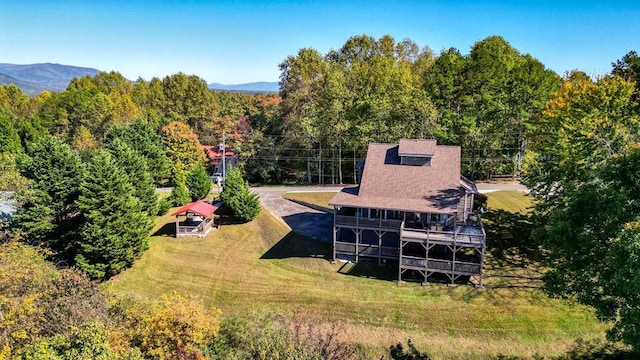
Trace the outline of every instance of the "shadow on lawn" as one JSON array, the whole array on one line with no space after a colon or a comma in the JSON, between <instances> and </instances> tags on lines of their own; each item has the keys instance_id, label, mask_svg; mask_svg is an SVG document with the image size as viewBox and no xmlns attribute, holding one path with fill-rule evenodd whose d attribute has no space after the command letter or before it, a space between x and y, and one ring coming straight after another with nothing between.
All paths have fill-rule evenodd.
<instances>
[{"instance_id":1,"label":"shadow on lawn","mask_svg":"<svg viewBox=\"0 0 640 360\"><path fill-rule=\"evenodd\" d=\"M540 288L541 282L538 270L542 257L540 246L533 240L531 235L534 225L529 215L508 212L503 210L494 210L484 215L487 237L487 257L484 268L488 271L484 287L490 288L523 289ZM330 238L332 216L325 214L303 213L283 217L293 230L281 239L262 255L261 259L310 258L322 258L330 261L332 251ZM380 265L375 261L364 260L357 263L346 262L337 272L346 275L392 281L397 280L398 262L390 261ZM429 282L439 282L437 278Z\"/></svg>"},{"instance_id":2,"label":"shadow on lawn","mask_svg":"<svg viewBox=\"0 0 640 360\"><path fill-rule=\"evenodd\" d=\"M513 213L502 210L493 210L484 215L485 223L485 228L487 235L487 251L491 258L492 265L496 267L529 268L538 264L542 259L542 253L539 244L532 237L532 231L535 226L529 215L525 215L518 213Z\"/></svg>"},{"instance_id":3,"label":"shadow on lawn","mask_svg":"<svg viewBox=\"0 0 640 360\"><path fill-rule=\"evenodd\" d=\"M245 223L247 222L235 216L229 207L222 204L215 212L216 217L214 218L215 223L221 226L230 225L236 225Z\"/></svg>"},{"instance_id":4,"label":"shadow on lawn","mask_svg":"<svg viewBox=\"0 0 640 360\"><path fill-rule=\"evenodd\" d=\"M169 222L165 224L160 228L154 232L151 236L164 236L175 237L176 231L176 229L175 222Z\"/></svg>"},{"instance_id":5,"label":"shadow on lawn","mask_svg":"<svg viewBox=\"0 0 640 360\"><path fill-rule=\"evenodd\" d=\"M320 258L329 260L331 256L331 244L322 242L309 238L294 231L291 231L264 253L261 257L261 259L275 259L298 258Z\"/></svg>"},{"instance_id":6,"label":"shadow on lawn","mask_svg":"<svg viewBox=\"0 0 640 360\"><path fill-rule=\"evenodd\" d=\"M378 264L377 260L372 260L369 259L355 263L348 262L344 263L338 271L341 274L359 277L372 278L381 280L392 281L397 280L398 274L398 263L391 261L382 264Z\"/></svg>"},{"instance_id":7,"label":"shadow on lawn","mask_svg":"<svg viewBox=\"0 0 640 360\"><path fill-rule=\"evenodd\" d=\"M282 218L292 230L309 238L315 239L324 242L328 244L332 244L332 237L333 215L329 214L308 211L284 216Z\"/></svg>"},{"instance_id":8,"label":"shadow on lawn","mask_svg":"<svg viewBox=\"0 0 640 360\"><path fill-rule=\"evenodd\" d=\"M542 286L540 266L544 256L539 243L532 238L532 232L535 227L530 215L499 210L493 210L484 215L485 227L487 235L487 257L485 261L485 269L487 273L485 284L486 288L525 289L536 289Z\"/></svg>"}]
</instances>

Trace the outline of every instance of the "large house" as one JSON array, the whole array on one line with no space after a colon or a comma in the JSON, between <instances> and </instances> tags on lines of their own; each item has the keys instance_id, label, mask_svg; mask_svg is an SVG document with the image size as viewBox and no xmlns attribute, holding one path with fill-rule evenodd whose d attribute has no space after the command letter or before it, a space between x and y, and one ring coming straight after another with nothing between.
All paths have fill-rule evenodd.
<instances>
[{"instance_id":1,"label":"large house","mask_svg":"<svg viewBox=\"0 0 640 360\"><path fill-rule=\"evenodd\" d=\"M228 148L225 149L224 153L225 165L226 169L223 169L223 152L220 146L202 145L202 149L203 148L209 161L209 167L211 173L219 173L224 175L223 172L227 172L233 167L237 165L237 157L233 150Z\"/></svg>"},{"instance_id":2,"label":"large house","mask_svg":"<svg viewBox=\"0 0 640 360\"><path fill-rule=\"evenodd\" d=\"M481 286L486 237L479 214L474 212L474 195L478 193L476 185L460 174L461 149L457 146L441 146L434 140L417 140L403 139L397 144L369 144L359 186L341 190L329 203L335 208L333 231L333 258L348 258L357 262L364 258L376 259L381 263L391 260L398 261L398 280L418 280L424 283L431 279L443 279L451 283L474 280L475 284Z\"/></svg>"}]
</instances>

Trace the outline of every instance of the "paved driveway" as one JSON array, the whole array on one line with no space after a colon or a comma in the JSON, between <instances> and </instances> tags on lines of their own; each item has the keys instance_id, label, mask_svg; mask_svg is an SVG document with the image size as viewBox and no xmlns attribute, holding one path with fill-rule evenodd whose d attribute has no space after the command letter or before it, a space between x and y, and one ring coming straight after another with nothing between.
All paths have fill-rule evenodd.
<instances>
[{"instance_id":1,"label":"paved driveway","mask_svg":"<svg viewBox=\"0 0 640 360\"><path fill-rule=\"evenodd\" d=\"M503 183L497 182L499 183L476 183L477 188L480 193L488 193L496 191L506 190L519 191L528 191L528 188L521 184L517 183Z\"/></svg>"},{"instance_id":2,"label":"paved driveway","mask_svg":"<svg viewBox=\"0 0 640 360\"><path fill-rule=\"evenodd\" d=\"M339 192L343 187L313 186L300 186L298 187L255 187L251 189L259 195L263 206L293 230L320 241L332 243L332 235L333 215L303 206L283 198L282 195L288 192Z\"/></svg>"},{"instance_id":3,"label":"paved driveway","mask_svg":"<svg viewBox=\"0 0 640 360\"><path fill-rule=\"evenodd\" d=\"M262 205L284 223L292 229L305 235L318 240L331 243L332 241L332 232L333 219L332 215L287 200L282 197L286 192L339 192L343 187L341 186L297 186L293 187L255 187L251 189L259 195ZM477 185L480 193L485 193L502 190L508 190L525 191L528 189L522 185L515 183L479 183Z\"/></svg>"}]
</instances>

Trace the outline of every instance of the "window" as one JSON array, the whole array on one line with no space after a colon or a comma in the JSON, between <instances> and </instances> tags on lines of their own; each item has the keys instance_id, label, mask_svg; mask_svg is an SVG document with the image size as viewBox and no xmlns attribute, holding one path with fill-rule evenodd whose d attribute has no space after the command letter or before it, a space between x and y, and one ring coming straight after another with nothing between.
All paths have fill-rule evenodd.
<instances>
[{"instance_id":1,"label":"window","mask_svg":"<svg viewBox=\"0 0 640 360\"><path fill-rule=\"evenodd\" d=\"M402 156L404 157L401 157L401 163L402 165L415 166L431 166L431 157L406 156Z\"/></svg>"}]
</instances>

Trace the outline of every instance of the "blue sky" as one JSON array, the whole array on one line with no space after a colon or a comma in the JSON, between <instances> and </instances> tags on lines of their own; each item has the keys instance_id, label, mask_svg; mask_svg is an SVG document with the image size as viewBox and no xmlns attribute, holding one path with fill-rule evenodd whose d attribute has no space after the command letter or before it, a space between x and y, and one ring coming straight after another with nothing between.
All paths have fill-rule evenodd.
<instances>
[{"instance_id":1,"label":"blue sky","mask_svg":"<svg viewBox=\"0 0 640 360\"><path fill-rule=\"evenodd\" d=\"M179 72L198 75L208 81L229 84L259 81L277 81L279 76L278 64L304 47L312 47L324 53L333 48L339 48L352 35L365 34L377 37L388 34L398 40L408 38L437 52L453 46L466 54L474 43L490 35L501 35L522 53L529 53L560 75L571 69L579 69L593 76L610 72L610 64L632 50L640 51L640 1L426 1L164 1L23 1L0 0L0 63L26 64L48 62L118 71L129 79L161 77Z\"/></svg>"}]
</instances>

